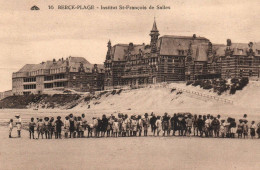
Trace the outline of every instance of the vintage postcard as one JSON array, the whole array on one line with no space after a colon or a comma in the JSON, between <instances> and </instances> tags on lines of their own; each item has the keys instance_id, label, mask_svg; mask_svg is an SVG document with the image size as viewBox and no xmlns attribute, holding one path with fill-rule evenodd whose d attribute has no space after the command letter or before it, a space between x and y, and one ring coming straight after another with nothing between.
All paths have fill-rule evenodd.
<instances>
[{"instance_id":1,"label":"vintage postcard","mask_svg":"<svg viewBox=\"0 0 260 170\"><path fill-rule=\"evenodd\" d=\"M97 169L125 169L129 170L172 169L215 169L249 169L260 169L260 54L260 0L252 0L117 0L0 0L0 7L0 140L0 170L19 169L23 170L48 169L52 170Z\"/></svg>"}]
</instances>

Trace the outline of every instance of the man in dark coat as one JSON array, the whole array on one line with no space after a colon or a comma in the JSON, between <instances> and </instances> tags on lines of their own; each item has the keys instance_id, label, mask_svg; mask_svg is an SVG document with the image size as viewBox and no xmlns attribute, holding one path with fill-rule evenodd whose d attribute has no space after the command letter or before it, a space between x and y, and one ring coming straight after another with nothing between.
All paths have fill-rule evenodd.
<instances>
[{"instance_id":1,"label":"man in dark coat","mask_svg":"<svg viewBox=\"0 0 260 170\"><path fill-rule=\"evenodd\" d=\"M151 130L154 135L156 130L156 124L155 126L157 118L156 117L154 113L152 113L151 116L152 116L150 120Z\"/></svg>"}]
</instances>

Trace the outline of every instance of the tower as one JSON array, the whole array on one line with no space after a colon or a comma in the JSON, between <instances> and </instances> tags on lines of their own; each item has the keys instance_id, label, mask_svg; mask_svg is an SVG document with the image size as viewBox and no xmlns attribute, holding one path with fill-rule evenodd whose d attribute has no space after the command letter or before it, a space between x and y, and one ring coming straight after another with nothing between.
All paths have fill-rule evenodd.
<instances>
[{"instance_id":1,"label":"tower","mask_svg":"<svg viewBox=\"0 0 260 170\"><path fill-rule=\"evenodd\" d=\"M151 53L156 53L157 49L157 42L159 35L160 35L158 30L157 27L155 19L153 25L151 32L150 33L151 39L150 43L151 49Z\"/></svg>"},{"instance_id":2,"label":"tower","mask_svg":"<svg viewBox=\"0 0 260 170\"><path fill-rule=\"evenodd\" d=\"M108 49L106 57L106 60L110 60L111 58L110 54L111 52L111 42L110 39L107 45Z\"/></svg>"}]
</instances>

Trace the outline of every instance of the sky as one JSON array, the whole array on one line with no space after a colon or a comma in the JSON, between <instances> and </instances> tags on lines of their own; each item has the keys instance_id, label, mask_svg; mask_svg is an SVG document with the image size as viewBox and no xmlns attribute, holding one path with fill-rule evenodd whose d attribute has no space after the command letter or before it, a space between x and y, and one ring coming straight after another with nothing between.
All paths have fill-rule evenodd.
<instances>
[{"instance_id":1,"label":"sky","mask_svg":"<svg viewBox=\"0 0 260 170\"><path fill-rule=\"evenodd\" d=\"M194 34L208 38L214 43L226 44L226 39L230 39L234 42L241 42L248 43L249 41L256 42L260 42L260 0L254 0L247 1L241 0L139 0L55 0L7 0L0 0L0 92L12 89L12 73L17 71L26 64L36 64L48 60L64 58L71 56L76 56L85 57L89 62L93 63L102 64L105 59L107 48L107 43L110 38L112 45L119 43L128 43L132 42L138 44L144 43L148 44L150 40L149 34L155 17L160 35L182 35L191 36ZM123 5L138 6L170 6L171 10L101 10L99 5L106 6L110 5L115 6ZM93 5L99 9L91 10L58 10L57 5ZM33 5L37 5L40 9L39 11L31 11L30 9ZM53 5L55 9L50 11L48 5Z\"/></svg>"}]
</instances>

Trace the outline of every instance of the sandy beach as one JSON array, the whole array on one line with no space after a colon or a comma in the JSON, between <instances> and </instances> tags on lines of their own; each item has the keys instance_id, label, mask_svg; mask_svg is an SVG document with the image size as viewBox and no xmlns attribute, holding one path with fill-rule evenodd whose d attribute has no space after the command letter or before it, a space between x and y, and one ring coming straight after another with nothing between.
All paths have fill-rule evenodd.
<instances>
[{"instance_id":1,"label":"sandy beach","mask_svg":"<svg viewBox=\"0 0 260 170\"><path fill-rule=\"evenodd\" d=\"M62 170L71 169L258 169L260 157L260 140L244 139L222 139L191 137L154 137L150 136L146 137L106 138L92 138L70 139L51 139L30 140L28 137L28 131L22 130L22 138L8 138L8 131L7 127L0 126L0 169L29 169L27 170L44 169ZM14 136L17 134L14 129Z\"/></svg>"}]
</instances>

